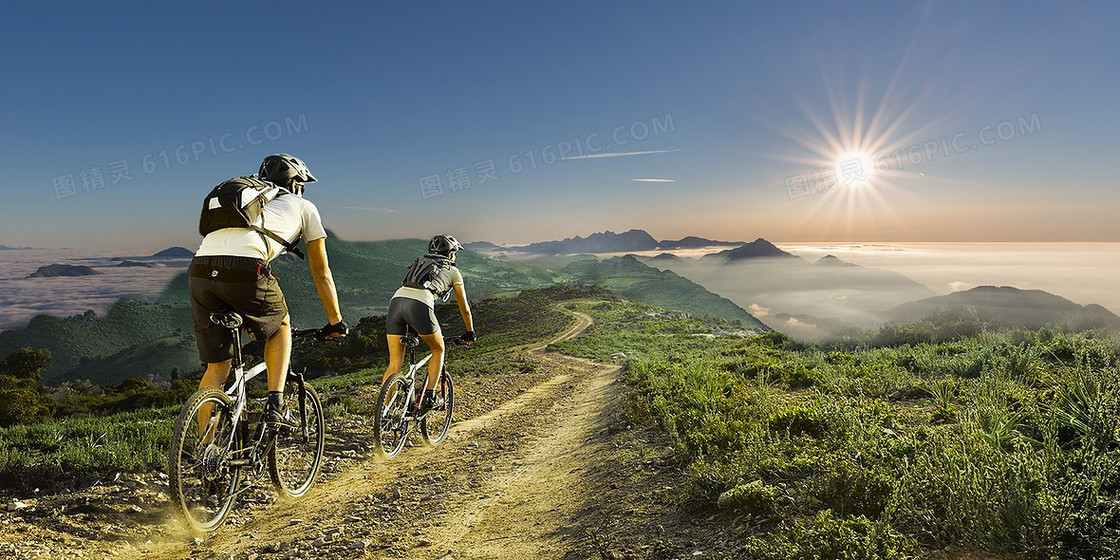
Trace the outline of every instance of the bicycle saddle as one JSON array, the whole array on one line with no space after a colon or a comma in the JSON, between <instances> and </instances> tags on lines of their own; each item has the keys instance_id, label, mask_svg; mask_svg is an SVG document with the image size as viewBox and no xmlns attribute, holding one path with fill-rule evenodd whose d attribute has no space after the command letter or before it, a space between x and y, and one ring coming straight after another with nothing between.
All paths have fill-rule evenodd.
<instances>
[{"instance_id":1,"label":"bicycle saddle","mask_svg":"<svg viewBox=\"0 0 1120 560\"><path fill-rule=\"evenodd\" d=\"M234 329L238 328L243 324L243 320L242 316L235 312L231 312L227 313L214 313L210 315L210 320L214 323L230 329Z\"/></svg>"}]
</instances>

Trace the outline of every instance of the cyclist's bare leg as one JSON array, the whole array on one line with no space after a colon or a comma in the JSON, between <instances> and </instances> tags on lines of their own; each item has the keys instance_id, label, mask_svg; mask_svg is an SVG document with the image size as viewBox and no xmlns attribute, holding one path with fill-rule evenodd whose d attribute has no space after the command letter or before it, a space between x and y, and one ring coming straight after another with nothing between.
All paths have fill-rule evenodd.
<instances>
[{"instance_id":1,"label":"cyclist's bare leg","mask_svg":"<svg viewBox=\"0 0 1120 560\"><path fill-rule=\"evenodd\" d=\"M382 380L382 386L391 375L400 371L402 367L404 358L404 349L401 343L402 336L398 335L386 334L389 351L389 362Z\"/></svg>"},{"instance_id":2,"label":"cyclist's bare leg","mask_svg":"<svg viewBox=\"0 0 1120 560\"><path fill-rule=\"evenodd\" d=\"M199 388L220 388L224 383L227 378L231 368L232 359L225 361L207 364L207 368L200 383ZM198 430L200 438L206 438L205 431L211 414L212 404L206 403L199 408L198 425Z\"/></svg>"},{"instance_id":3,"label":"cyclist's bare leg","mask_svg":"<svg viewBox=\"0 0 1120 560\"><path fill-rule=\"evenodd\" d=\"M422 339L426 342L432 352L432 356L429 362L426 389L433 389L437 386L440 373L442 371L444 354L444 343L441 331L437 330L436 332L428 335L420 335Z\"/></svg>"},{"instance_id":4,"label":"cyclist's bare leg","mask_svg":"<svg viewBox=\"0 0 1120 560\"><path fill-rule=\"evenodd\" d=\"M404 354L404 350L401 341L402 335L387 334L387 338L389 353L389 362L383 377L382 384L393 374L401 370L403 364Z\"/></svg>"},{"instance_id":5,"label":"cyclist's bare leg","mask_svg":"<svg viewBox=\"0 0 1120 560\"><path fill-rule=\"evenodd\" d=\"M265 342L264 356L268 377L268 390L283 392L289 366L292 345L290 323L290 317L286 315L276 333Z\"/></svg>"}]
</instances>

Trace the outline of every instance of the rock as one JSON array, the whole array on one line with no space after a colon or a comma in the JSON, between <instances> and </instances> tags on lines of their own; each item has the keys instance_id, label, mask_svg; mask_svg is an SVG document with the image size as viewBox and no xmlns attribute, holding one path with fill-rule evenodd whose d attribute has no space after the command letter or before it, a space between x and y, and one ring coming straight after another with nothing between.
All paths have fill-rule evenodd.
<instances>
[{"instance_id":1,"label":"rock","mask_svg":"<svg viewBox=\"0 0 1120 560\"><path fill-rule=\"evenodd\" d=\"M355 540L350 542L349 547L356 550L363 550L371 545L371 541L364 539L359 540Z\"/></svg>"},{"instance_id":2,"label":"rock","mask_svg":"<svg viewBox=\"0 0 1120 560\"><path fill-rule=\"evenodd\" d=\"M7 505L6 510L12 512L20 510L29 507L24 502L16 500L16 501L11 502Z\"/></svg>"},{"instance_id":3,"label":"rock","mask_svg":"<svg viewBox=\"0 0 1120 560\"><path fill-rule=\"evenodd\" d=\"M199 546L203 543L203 539L201 538L195 537L197 538L192 538L190 541L191 546Z\"/></svg>"}]
</instances>

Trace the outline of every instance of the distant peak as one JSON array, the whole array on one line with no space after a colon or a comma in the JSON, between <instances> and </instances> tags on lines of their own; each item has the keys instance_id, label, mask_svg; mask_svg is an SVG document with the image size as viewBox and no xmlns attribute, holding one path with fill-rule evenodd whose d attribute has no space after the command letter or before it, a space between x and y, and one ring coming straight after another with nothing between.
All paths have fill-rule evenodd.
<instances>
[{"instance_id":1,"label":"distant peak","mask_svg":"<svg viewBox=\"0 0 1120 560\"><path fill-rule=\"evenodd\" d=\"M657 241L645 231L640 229L633 229L620 233L616 233L610 230L590 234L586 238L578 236L560 241L550 241L534 243L519 247L511 247L510 250L532 253L544 254L608 253L634 251L647 251L656 249L658 245Z\"/></svg>"},{"instance_id":2,"label":"distant peak","mask_svg":"<svg viewBox=\"0 0 1120 560\"><path fill-rule=\"evenodd\" d=\"M175 246L164 250L152 255L152 258L190 258L194 256L193 252L183 247Z\"/></svg>"},{"instance_id":3,"label":"distant peak","mask_svg":"<svg viewBox=\"0 0 1120 560\"><path fill-rule=\"evenodd\" d=\"M717 253L717 255L733 260L763 257L785 257L800 258L782 250L763 238L759 237L754 241L743 245L737 248Z\"/></svg>"},{"instance_id":4,"label":"distant peak","mask_svg":"<svg viewBox=\"0 0 1120 560\"><path fill-rule=\"evenodd\" d=\"M854 264L846 262L833 255L829 254L824 256L817 260L814 264L818 265L833 266L859 266Z\"/></svg>"}]
</instances>

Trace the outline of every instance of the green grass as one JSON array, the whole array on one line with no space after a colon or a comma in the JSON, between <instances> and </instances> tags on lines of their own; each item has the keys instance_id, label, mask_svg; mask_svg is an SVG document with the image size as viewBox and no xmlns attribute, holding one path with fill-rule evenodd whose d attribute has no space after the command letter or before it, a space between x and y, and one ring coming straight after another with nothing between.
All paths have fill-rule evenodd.
<instances>
[{"instance_id":1,"label":"green grass","mask_svg":"<svg viewBox=\"0 0 1120 560\"><path fill-rule=\"evenodd\" d=\"M90 480L111 475L116 472L144 472L165 468L174 420L179 411L177 406L119 414L107 418L73 419L26 425L19 425L0 430L0 489L23 490L38 487L48 488L64 480Z\"/></svg>"},{"instance_id":2,"label":"green grass","mask_svg":"<svg viewBox=\"0 0 1120 560\"><path fill-rule=\"evenodd\" d=\"M902 558L928 554L950 545L967 550L1045 558L1098 558L1120 547L1120 342L1109 332L1064 333L1047 329L1002 331L917 324L852 335L844 342L806 347L775 333L756 337L722 336L719 322L676 318L635 303L617 302L583 307L597 319L589 335L561 345L567 352L599 359L625 353L625 379L633 386L625 405L633 417L657 423L671 436L688 479L689 506L708 516L709 510L724 513L744 550L758 558Z\"/></svg>"}]
</instances>

